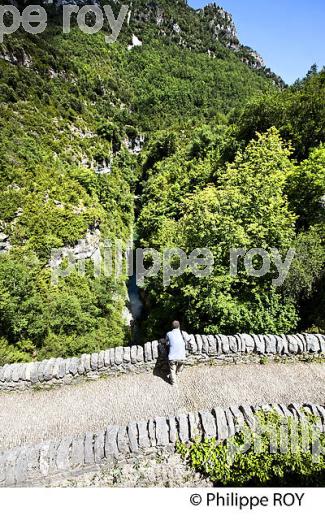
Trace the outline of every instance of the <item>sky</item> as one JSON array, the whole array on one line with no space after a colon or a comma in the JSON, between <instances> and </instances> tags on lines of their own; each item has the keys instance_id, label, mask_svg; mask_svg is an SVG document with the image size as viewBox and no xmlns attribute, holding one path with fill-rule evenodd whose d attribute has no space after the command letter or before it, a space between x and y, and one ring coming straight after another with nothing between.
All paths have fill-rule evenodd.
<instances>
[{"instance_id":1,"label":"sky","mask_svg":"<svg viewBox=\"0 0 325 520\"><path fill-rule=\"evenodd\" d=\"M286 83L291 84L297 79L305 76L311 65L315 63L321 68L325 65L325 0L220 0L215 2L232 14L238 33L240 42L251 47L262 55L267 67L282 77ZM210 0L187 0L190 7L199 8L207 4Z\"/></svg>"}]
</instances>

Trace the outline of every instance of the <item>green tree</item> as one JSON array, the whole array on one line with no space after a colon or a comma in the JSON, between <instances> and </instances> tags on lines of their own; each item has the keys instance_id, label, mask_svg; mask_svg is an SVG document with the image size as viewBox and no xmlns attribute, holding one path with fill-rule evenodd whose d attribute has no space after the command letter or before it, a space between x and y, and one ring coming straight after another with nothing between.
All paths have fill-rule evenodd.
<instances>
[{"instance_id":1,"label":"green tree","mask_svg":"<svg viewBox=\"0 0 325 520\"><path fill-rule=\"evenodd\" d=\"M291 208L299 217L298 224L300 228L307 229L312 225L322 225L325 234L325 146L324 144L312 150L308 158L301 163L292 176L288 179L287 190Z\"/></svg>"},{"instance_id":2,"label":"green tree","mask_svg":"<svg viewBox=\"0 0 325 520\"><path fill-rule=\"evenodd\" d=\"M188 272L174 280L169 288L163 288L160 281L148 281L149 294L155 298L157 307L165 309L162 313L169 317L177 311L192 329L218 333L232 333L241 331L279 333L288 332L294 328L297 322L297 311L291 298L285 296L282 290L274 286L272 280L278 277L274 265L268 274L259 279L248 275L241 260L238 265L238 275L234 278L230 273L230 250L242 248L247 251L253 248L262 248L269 252L271 248L277 248L282 258L286 255L295 237L294 226L296 217L289 210L284 190L288 177L293 174L295 167L290 160L290 150L286 148L276 129L272 129L251 142L243 153L238 153L235 160L220 177L218 186L212 184L190 196L184 203L181 218L166 225L160 231L160 249L170 245L181 247L189 254L195 248L209 248L213 254L215 262L213 274L206 278L198 278ZM257 269L260 261L256 257L253 263Z\"/></svg>"}]
</instances>

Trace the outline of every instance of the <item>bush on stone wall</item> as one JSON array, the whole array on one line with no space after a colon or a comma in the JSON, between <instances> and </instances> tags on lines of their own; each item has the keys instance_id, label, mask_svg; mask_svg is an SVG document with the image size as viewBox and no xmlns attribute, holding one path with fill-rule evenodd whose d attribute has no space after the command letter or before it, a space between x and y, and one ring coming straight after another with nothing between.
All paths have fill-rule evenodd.
<instances>
[{"instance_id":1,"label":"bush on stone wall","mask_svg":"<svg viewBox=\"0 0 325 520\"><path fill-rule=\"evenodd\" d=\"M177 449L193 468L207 477L217 486L325 486L325 434L314 426L319 418L311 414L304 418L302 422L289 417L282 417L273 410L272 412L257 412L256 417L258 426L253 429L245 425L240 432L220 443L214 438L195 442L189 446L182 444L177 445Z\"/></svg>"}]
</instances>

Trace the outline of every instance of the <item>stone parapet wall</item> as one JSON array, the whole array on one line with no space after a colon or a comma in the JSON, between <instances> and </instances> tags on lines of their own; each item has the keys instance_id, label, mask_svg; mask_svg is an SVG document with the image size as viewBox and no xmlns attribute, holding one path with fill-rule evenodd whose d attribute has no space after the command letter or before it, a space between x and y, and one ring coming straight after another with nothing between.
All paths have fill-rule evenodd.
<instances>
[{"instance_id":1,"label":"stone parapet wall","mask_svg":"<svg viewBox=\"0 0 325 520\"><path fill-rule=\"evenodd\" d=\"M7 365L0 367L0 390L22 390L37 386L48 386L76 382L82 378L97 378L105 374L112 375L131 372L137 373L153 369L166 363L166 348L162 342L155 341L147 343L143 346L118 347L103 351L67 359L57 358L31 363ZM233 336L215 335L191 335L191 345L187 353L187 364L192 365L208 362L212 362L220 364L246 362L258 362L263 356L283 358L317 357L325 356L325 336L320 334L274 335L260 335L238 334Z\"/></svg>"},{"instance_id":2,"label":"stone parapet wall","mask_svg":"<svg viewBox=\"0 0 325 520\"><path fill-rule=\"evenodd\" d=\"M177 416L161 417L130 423L126 426L110 425L105 429L95 433L90 432L74 437L66 437L59 441L49 441L33 446L25 446L0 453L0 487L46 485L92 471L104 465L112 468L117 461L130 461L168 451L175 452L175 446L178 441L186 443L196 440L214 438L221 441L233 435L246 424L253 428L256 420L254 415L257 410L269 411L273 409L283 416L304 420L304 413L311 413L318 417L318 427L325 432L325 406L306 403L302 404L251 406L245 405L226 408L216 408L210 411L203 411L195 413L184 413Z\"/></svg>"}]
</instances>

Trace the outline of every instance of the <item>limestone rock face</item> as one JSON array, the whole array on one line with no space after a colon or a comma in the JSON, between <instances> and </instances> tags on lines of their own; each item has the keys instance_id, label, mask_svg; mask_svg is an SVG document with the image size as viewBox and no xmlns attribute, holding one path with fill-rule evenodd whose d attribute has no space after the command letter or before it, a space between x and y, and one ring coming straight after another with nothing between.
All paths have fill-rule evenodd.
<instances>
[{"instance_id":1,"label":"limestone rock face","mask_svg":"<svg viewBox=\"0 0 325 520\"><path fill-rule=\"evenodd\" d=\"M77 5L81 7L85 5L100 5L100 1L98 0L46 0L48 1L44 2L45 4L49 5L53 4L58 7L60 7L66 5Z\"/></svg>"},{"instance_id":2,"label":"limestone rock face","mask_svg":"<svg viewBox=\"0 0 325 520\"><path fill-rule=\"evenodd\" d=\"M61 264L64 258L68 257L72 259L76 262L89 259L95 259L100 256L100 231L98 227L92 230L88 230L87 234L85 239L79 241L77 245L73 247L64 247L59 249L56 254L53 254L48 264L52 269L57 269Z\"/></svg>"},{"instance_id":3,"label":"limestone rock face","mask_svg":"<svg viewBox=\"0 0 325 520\"><path fill-rule=\"evenodd\" d=\"M132 37L132 44L128 46L128 50L131 50L136 47L142 46L142 42L137 36L133 34Z\"/></svg>"},{"instance_id":4,"label":"limestone rock face","mask_svg":"<svg viewBox=\"0 0 325 520\"><path fill-rule=\"evenodd\" d=\"M237 30L231 15L222 8L217 6L214 2L206 6L200 11L203 17L208 19L209 26L214 38L221 41L230 47L235 48L239 47L239 40L237 34Z\"/></svg>"},{"instance_id":5,"label":"limestone rock face","mask_svg":"<svg viewBox=\"0 0 325 520\"><path fill-rule=\"evenodd\" d=\"M249 47L245 46L240 47L244 53L244 55L241 60L252 68L255 69L265 68L265 64L263 59L258 52L255 51Z\"/></svg>"},{"instance_id":6,"label":"limestone rock face","mask_svg":"<svg viewBox=\"0 0 325 520\"><path fill-rule=\"evenodd\" d=\"M24 49L15 52L15 53L11 52L4 47L3 48L0 52L0 59L2 59L14 65L19 65L28 68L32 67L32 60L30 56L26 53Z\"/></svg>"},{"instance_id":7,"label":"limestone rock face","mask_svg":"<svg viewBox=\"0 0 325 520\"><path fill-rule=\"evenodd\" d=\"M173 27L173 31L178 34L181 32L180 26L176 23L174 23Z\"/></svg>"},{"instance_id":8,"label":"limestone rock face","mask_svg":"<svg viewBox=\"0 0 325 520\"><path fill-rule=\"evenodd\" d=\"M11 247L9 236L4 233L0 233L0 254L3 253L5 253L9 251Z\"/></svg>"},{"instance_id":9,"label":"limestone rock face","mask_svg":"<svg viewBox=\"0 0 325 520\"><path fill-rule=\"evenodd\" d=\"M145 139L144 135L141 135L130 138L130 137L126 139L124 143L130 153L137 155L142 151L144 145Z\"/></svg>"}]
</instances>

